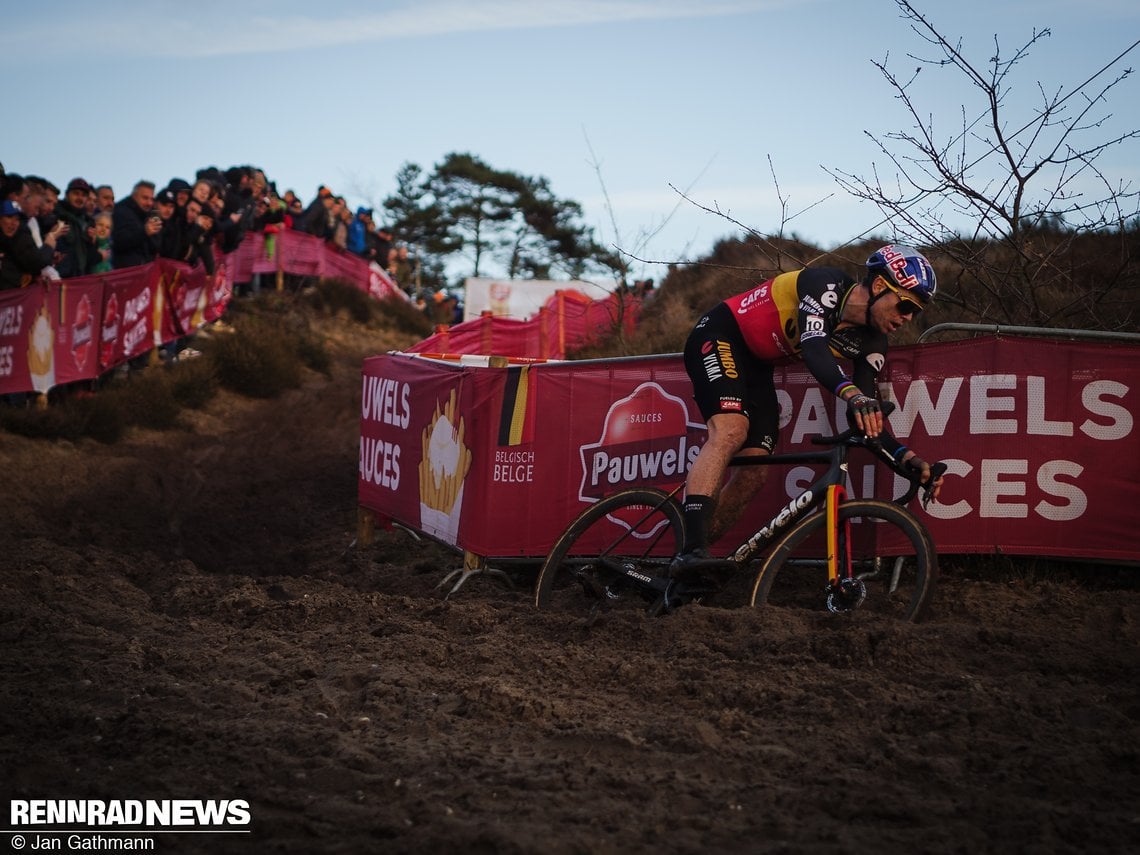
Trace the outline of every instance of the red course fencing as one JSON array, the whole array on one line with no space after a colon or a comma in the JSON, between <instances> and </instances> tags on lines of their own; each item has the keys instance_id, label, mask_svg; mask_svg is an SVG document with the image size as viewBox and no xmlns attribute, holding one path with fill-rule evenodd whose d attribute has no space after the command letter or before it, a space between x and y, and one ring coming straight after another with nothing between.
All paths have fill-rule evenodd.
<instances>
[{"instance_id":1,"label":"red course fencing","mask_svg":"<svg viewBox=\"0 0 1140 855\"><path fill-rule=\"evenodd\" d=\"M563 527L589 503L610 492L637 483L669 487L681 481L706 435L679 356L479 367L392 354L366 359L363 376L358 495L363 507L482 557L535 558L544 556ZM940 501L921 513L942 553L1002 553L1128 561L1140 561L1140 541L1135 535L1140 497L1140 456L1136 439L1140 354L1136 346L987 338L893 349L881 389L899 407L889 420L893 433L928 460L944 459L950 465ZM799 363L780 369L777 379L782 411L781 451L806 447L809 436L846 427L843 411ZM811 469L800 466L774 471L746 520L770 516L811 481ZM849 494L864 496L902 492L889 470L855 454L851 462ZM722 542L746 533L743 523Z\"/></svg>"},{"instance_id":2,"label":"red course fencing","mask_svg":"<svg viewBox=\"0 0 1140 855\"><path fill-rule=\"evenodd\" d=\"M527 321L495 316L488 312L479 317L451 327L442 327L432 336L410 349L413 353L446 355L459 354L476 354L539 359L564 359L569 351L587 346L618 328L628 335L636 325L641 300L626 292L615 293L604 299L594 300L574 290L559 291L547 301L537 316Z\"/></svg>"},{"instance_id":3,"label":"red course fencing","mask_svg":"<svg viewBox=\"0 0 1140 855\"><path fill-rule=\"evenodd\" d=\"M236 251L221 257L212 277L204 269L165 259L108 273L50 282L42 281L24 289L0 291L0 394L32 392L45 393L56 386L97 377L124 362L191 333L221 316L231 297L234 283L249 281L253 274L288 273L345 279L378 299L393 296L407 298L382 268L333 247L325 241L300 232L286 231L275 234L250 233Z\"/></svg>"}]
</instances>

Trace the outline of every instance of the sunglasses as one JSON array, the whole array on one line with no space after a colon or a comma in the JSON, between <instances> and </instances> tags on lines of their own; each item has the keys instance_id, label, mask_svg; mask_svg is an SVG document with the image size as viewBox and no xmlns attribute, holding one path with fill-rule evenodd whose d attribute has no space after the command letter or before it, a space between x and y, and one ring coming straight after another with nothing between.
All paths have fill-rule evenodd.
<instances>
[{"instance_id":1,"label":"sunglasses","mask_svg":"<svg viewBox=\"0 0 1140 855\"><path fill-rule=\"evenodd\" d=\"M895 294L898 299L897 311L902 315L912 317L922 312L922 306L908 297L899 289L883 277L878 277L890 291Z\"/></svg>"}]
</instances>

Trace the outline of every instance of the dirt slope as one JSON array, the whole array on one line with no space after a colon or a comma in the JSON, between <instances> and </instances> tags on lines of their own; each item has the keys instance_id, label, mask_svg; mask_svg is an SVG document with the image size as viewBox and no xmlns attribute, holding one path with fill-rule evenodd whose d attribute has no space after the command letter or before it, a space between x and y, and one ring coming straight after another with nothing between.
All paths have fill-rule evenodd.
<instances>
[{"instance_id":1,"label":"dirt slope","mask_svg":"<svg viewBox=\"0 0 1140 855\"><path fill-rule=\"evenodd\" d=\"M1140 834L1139 691L1140 593L1126 575L1101 585L1073 579L998 581L946 574L932 620L916 628L695 606L659 620L619 616L589 630L530 608L528 592L478 577L447 601L435 587L455 558L394 531L367 549L353 549L360 357L393 346L360 330L325 322L339 358L331 379L309 374L303 387L271 403L223 396L192 418L193 430L134 434L116 446L53 444L0 435L0 479L6 519L0 531L0 752L4 798L246 798L253 818L249 836L160 836L158 849L171 852L1125 852Z\"/></svg>"}]
</instances>

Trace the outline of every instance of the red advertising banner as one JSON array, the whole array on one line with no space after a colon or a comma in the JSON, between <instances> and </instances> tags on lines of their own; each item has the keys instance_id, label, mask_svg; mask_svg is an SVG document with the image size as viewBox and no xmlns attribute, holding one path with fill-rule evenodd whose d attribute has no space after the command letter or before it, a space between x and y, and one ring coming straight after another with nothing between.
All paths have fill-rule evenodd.
<instances>
[{"instance_id":1,"label":"red advertising banner","mask_svg":"<svg viewBox=\"0 0 1140 855\"><path fill-rule=\"evenodd\" d=\"M0 394L48 391L52 386L75 379L89 379L156 346L167 343L221 317L232 296L234 283L247 281L255 273L283 272L296 275L340 278L377 299L411 299L384 269L313 236L285 229L274 234L250 233L235 252L218 255L215 274L168 259L104 274L69 279L62 283L37 282L32 288L0 296L0 304L16 307L8 314L0 352ZM498 319L481 319L429 339L417 348L422 353L491 354L530 359L537 354L558 356L612 328L617 318L629 331L636 319L637 301L629 295L591 302L572 291L551 300L543 316L526 323ZM43 301L48 301L42 316L55 325L65 294L77 294L84 289L97 316L97 364L92 368L54 363L51 373L38 363L47 357L30 357L26 340L16 341L18 331L27 335ZM83 325L70 332L64 327L44 329L42 320L37 328L40 347L50 338L54 347L71 336L85 334ZM84 353L81 340L76 354Z\"/></svg>"},{"instance_id":2,"label":"red advertising banner","mask_svg":"<svg viewBox=\"0 0 1140 855\"><path fill-rule=\"evenodd\" d=\"M212 277L202 266L192 267L184 263L164 259L158 262L159 276L158 285L164 296L168 310L163 325L163 341L169 341L175 338L193 333L206 323L220 317L233 294L225 270L219 268Z\"/></svg>"},{"instance_id":3,"label":"red advertising banner","mask_svg":"<svg viewBox=\"0 0 1140 855\"><path fill-rule=\"evenodd\" d=\"M295 274L305 276L321 276L322 266L322 258L325 251L325 242L311 235L292 230L286 230L278 234L275 244L275 252L280 254L280 263L283 270Z\"/></svg>"},{"instance_id":4,"label":"red advertising banner","mask_svg":"<svg viewBox=\"0 0 1140 855\"><path fill-rule=\"evenodd\" d=\"M93 379L98 376L99 323L103 289L100 282L65 280L56 287L46 290L48 304L55 302L56 310L54 321L56 333L54 382L58 385Z\"/></svg>"},{"instance_id":5,"label":"red advertising banner","mask_svg":"<svg viewBox=\"0 0 1140 855\"><path fill-rule=\"evenodd\" d=\"M0 392L33 391L45 391L55 384L54 373L55 327L50 315L46 298L46 288L34 285L25 289L0 291Z\"/></svg>"},{"instance_id":6,"label":"red advertising banner","mask_svg":"<svg viewBox=\"0 0 1140 855\"><path fill-rule=\"evenodd\" d=\"M38 284L27 288L0 292L0 393L27 391L46 392L54 386L97 377L98 321L102 298L102 286L97 283L65 283L49 288Z\"/></svg>"},{"instance_id":7,"label":"red advertising banner","mask_svg":"<svg viewBox=\"0 0 1140 855\"><path fill-rule=\"evenodd\" d=\"M158 281L159 269L157 265L149 264L116 271L101 277L103 284L102 331L100 353L100 365L104 371L120 363L146 353L155 346L155 330L161 331L165 299L159 299Z\"/></svg>"},{"instance_id":8,"label":"red advertising banner","mask_svg":"<svg viewBox=\"0 0 1140 855\"><path fill-rule=\"evenodd\" d=\"M254 274L273 274L277 272L279 261L277 251L280 242L277 232L253 232L246 234L238 248L226 256L227 261L232 272L233 281L248 282Z\"/></svg>"},{"instance_id":9,"label":"red advertising banner","mask_svg":"<svg viewBox=\"0 0 1140 855\"><path fill-rule=\"evenodd\" d=\"M407 301L411 299L407 293L400 289L395 280L382 268L376 262L370 262L367 266L368 275L366 292L376 300L397 298Z\"/></svg>"},{"instance_id":10,"label":"red advertising banner","mask_svg":"<svg viewBox=\"0 0 1140 855\"><path fill-rule=\"evenodd\" d=\"M363 371L359 504L466 551L493 558L543 557L566 524L590 502L623 487L646 484L669 487L681 481L706 435L678 355L492 368L465 366L390 354L366 360ZM943 459L950 465L940 502L921 513L943 553L994 552L1136 561L1140 547L1131 535L1140 501L1140 463L1135 436L1140 368L1136 347L985 339L977 341L895 349L882 390L900 406L890 421L895 434L928 460ZM844 429L845 413L800 364L785 367L777 378L782 413L780 451L806 448L812 435ZM745 519L768 518L816 476L810 466L776 468ZM870 460L852 456L849 494L885 496L902 491L893 474ZM724 549L751 531L743 522L721 542Z\"/></svg>"},{"instance_id":11,"label":"red advertising banner","mask_svg":"<svg viewBox=\"0 0 1140 855\"><path fill-rule=\"evenodd\" d=\"M941 552L991 552L1132 561L1140 560L1140 543L1135 536L1140 500L1140 459L1136 432L1140 406L1140 350L1135 346L990 338L892 350L887 393L900 404L890 423L898 438L933 459L942 458L950 465L940 503L931 506L927 522Z\"/></svg>"}]
</instances>

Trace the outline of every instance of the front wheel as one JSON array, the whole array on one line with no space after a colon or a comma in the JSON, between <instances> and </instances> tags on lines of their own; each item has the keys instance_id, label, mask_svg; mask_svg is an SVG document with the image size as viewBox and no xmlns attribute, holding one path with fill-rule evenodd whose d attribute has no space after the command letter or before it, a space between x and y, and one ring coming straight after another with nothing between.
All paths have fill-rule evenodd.
<instances>
[{"instance_id":1,"label":"front wheel","mask_svg":"<svg viewBox=\"0 0 1140 855\"><path fill-rule=\"evenodd\" d=\"M795 609L867 612L902 621L920 621L933 595L937 576L937 557L927 529L912 513L897 504L869 499L841 503L838 514L841 575L846 554L850 555L853 579L837 590L830 587L827 572L826 511L817 512L797 524L777 543L763 563L753 585L750 604Z\"/></svg>"},{"instance_id":2,"label":"front wheel","mask_svg":"<svg viewBox=\"0 0 1140 855\"><path fill-rule=\"evenodd\" d=\"M575 611L590 615L628 603L642 608L656 596L652 588L638 578L659 580L665 578L672 558L682 548L684 537L683 516L678 502L665 492L652 488L637 488L620 491L598 501L583 511L566 529L555 544L540 571L535 584L535 604L540 609Z\"/></svg>"}]
</instances>

